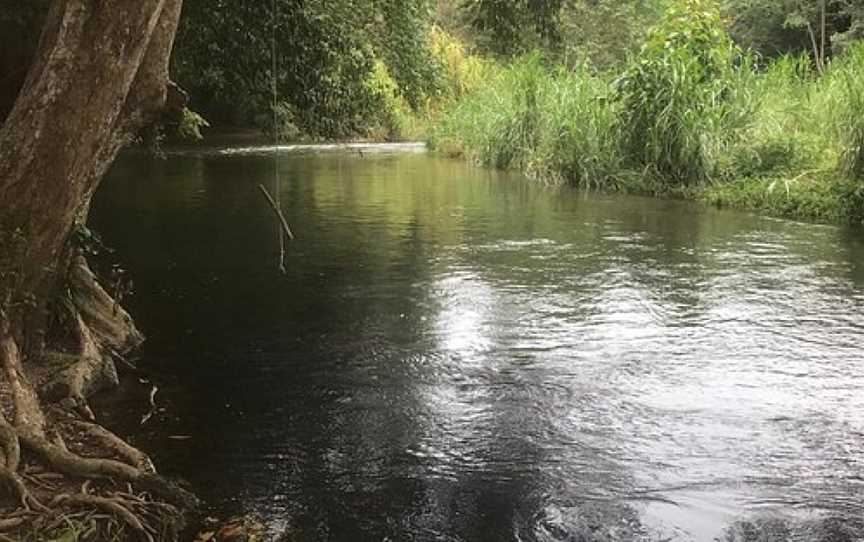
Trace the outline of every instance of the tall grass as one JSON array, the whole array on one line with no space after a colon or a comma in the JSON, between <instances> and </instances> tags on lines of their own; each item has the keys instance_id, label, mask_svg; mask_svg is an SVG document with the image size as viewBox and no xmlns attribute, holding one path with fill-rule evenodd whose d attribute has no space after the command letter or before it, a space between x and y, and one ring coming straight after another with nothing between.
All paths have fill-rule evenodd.
<instances>
[{"instance_id":1,"label":"tall grass","mask_svg":"<svg viewBox=\"0 0 864 542\"><path fill-rule=\"evenodd\" d=\"M813 129L814 108L812 87L816 74L807 55L783 57L763 68L759 75L751 79L748 86L754 107L751 121L740 138L729 149L720 166L726 180L758 176L790 174L806 168L824 169L822 150L828 146L823 133Z\"/></svg>"},{"instance_id":2,"label":"tall grass","mask_svg":"<svg viewBox=\"0 0 864 542\"><path fill-rule=\"evenodd\" d=\"M764 209L777 214L832 220L864 221L864 43L853 46L829 64L823 75L816 73L808 56L784 57L760 66L756 58L736 48L723 31L717 12L693 8L707 3L703 0L679 0L649 37L642 50L615 73L599 73L581 65L571 69L549 66L537 54L519 58L507 66L488 69L484 82L447 107L431 129L430 144L441 151L466 156L488 166L519 169L536 178L593 187L692 194L719 205Z\"/></svg>"},{"instance_id":3,"label":"tall grass","mask_svg":"<svg viewBox=\"0 0 864 542\"><path fill-rule=\"evenodd\" d=\"M825 79L829 85L838 87L832 93L837 95L835 114L833 121L839 142L843 148L842 157L842 168L846 175L853 180L864 181L864 43L857 43L850 48L846 54L831 64Z\"/></svg>"},{"instance_id":4,"label":"tall grass","mask_svg":"<svg viewBox=\"0 0 864 542\"><path fill-rule=\"evenodd\" d=\"M467 97L443 115L434 129L430 143L436 148L452 154L464 154L484 165L502 168L519 168L531 175L545 180L603 187L621 165L617 122L619 105L609 80L591 73L586 66L568 70L547 67L539 55L528 55L499 71L485 87Z\"/></svg>"},{"instance_id":5,"label":"tall grass","mask_svg":"<svg viewBox=\"0 0 864 542\"><path fill-rule=\"evenodd\" d=\"M548 178L583 186L608 187L615 174L622 166L618 120L620 105L616 99L609 80L603 76L591 73L583 64L572 70L560 69L546 75L539 98L539 106L542 112L538 117L536 144L529 158L528 171L541 178Z\"/></svg>"}]
</instances>

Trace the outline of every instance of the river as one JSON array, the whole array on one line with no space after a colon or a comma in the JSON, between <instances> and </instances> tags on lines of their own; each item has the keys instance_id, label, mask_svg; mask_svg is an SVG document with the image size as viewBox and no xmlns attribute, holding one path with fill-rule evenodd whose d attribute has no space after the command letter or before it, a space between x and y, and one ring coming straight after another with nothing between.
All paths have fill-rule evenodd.
<instances>
[{"instance_id":1,"label":"river","mask_svg":"<svg viewBox=\"0 0 864 542\"><path fill-rule=\"evenodd\" d=\"M783 221L670 200L595 194L538 185L517 175L489 171L401 146L353 148L239 148L171 152L166 161L132 153L119 158L95 199L91 221L136 283L134 294L125 301L149 339L134 361L146 373L100 404L111 425L153 454L164 472L185 479L222 514L256 512L290 540L399 541L854 540L863 535L864 461L864 237L861 230ZM257 185L274 190L278 162L281 203L297 238L287 246L285 276L277 270L276 222ZM158 385L156 415L141 425L152 383Z\"/></svg>"}]
</instances>

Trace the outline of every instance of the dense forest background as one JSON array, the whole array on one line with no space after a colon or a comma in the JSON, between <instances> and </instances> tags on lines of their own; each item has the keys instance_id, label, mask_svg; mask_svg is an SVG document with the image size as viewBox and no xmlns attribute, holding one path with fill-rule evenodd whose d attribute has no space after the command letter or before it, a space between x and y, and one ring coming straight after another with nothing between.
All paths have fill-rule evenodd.
<instances>
[{"instance_id":1,"label":"dense forest background","mask_svg":"<svg viewBox=\"0 0 864 542\"><path fill-rule=\"evenodd\" d=\"M226 0L186 0L173 61L175 79L191 95L191 108L217 127L256 127L272 129L273 50L275 44L279 128L285 137L398 137L411 130L410 116L425 113L443 99L462 94L487 76L478 74L481 59L493 59L501 65L530 52L540 52L547 64L587 64L594 70L614 70L637 57L651 27L678 4L689 10L721 9L720 27L741 47L766 60L786 54L809 54L815 65L843 51L864 32L864 3L859 0L825 0L824 46L821 2L805 0L727 0L712 2L686 2L666 0L340 0L241 2ZM0 113L7 111L34 50L48 1L1 0L0 21L4 45L0 50Z\"/></svg>"}]
</instances>

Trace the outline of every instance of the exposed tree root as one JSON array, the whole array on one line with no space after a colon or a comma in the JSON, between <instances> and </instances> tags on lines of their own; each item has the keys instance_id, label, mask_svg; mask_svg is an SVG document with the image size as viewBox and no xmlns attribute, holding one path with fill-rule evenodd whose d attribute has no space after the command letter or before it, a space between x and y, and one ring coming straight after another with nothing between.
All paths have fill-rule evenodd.
<instances>
[{"instance_id":1,"label":"exposed tree root","mask_svg":"<svg viewBox=\"0 0 864 542\"><path fill-rule=\"evenodd\" d=\"M32 434L22 434L21 439L25 446L52 468L58 472L70 476L84 478L111 479L126 481L135 481L144 475L143 471L124 463L115 460L84 457L71 452L64 448L55 444L40 436Z\"/></svg>"},{"instance_id":2,"label":"exposed tree root","mask_svg":"<svg viewBox=\"0 0 864 542\"><path fill-rule=\"evenodd\" d=\"M116 520L140 539L140 529L158 531L160 541L177 538L168 524L177 521L158 500L177 499L182 492L129 460L128 448L84 436L70 424L68 415L58 415L47 407L57 407L93 421L86 399L98 388L117 383L112 357L137 345L142 340L128 315L103 288L73 245L75 222L85 223L90 201L105 172L124 143L164 109L170 53L182 5L181 0L95 2L79 0L52 1L27 76L0 133L0 228L9 241L0 252L0 413L3 421L0 433L0 456L4 489L0 495L0 518L25 518L21 531L29 525L51 530L73 518L87 527L74 535L77 540L117 540ZM118 507L105 506L111 492L128 485L149 495ZM63 474L51 492L29 474L38 470ZM54 498L57 494L74 495L83 479L98 479L88 497ZM64 305L69 316L50 329L56 314L45 314ZM65 363L60 370L45 365L45 358L58 357ZM123 509L150 520L137 526ZM28 539L57 539L49 531ZM24 539L19 531L3 538ZM46 346L57 351L46 356Z\"/></svg>"},{"instance_id":3,"label":"exposed tree root","mask_svg":"<svg viewBox=\"0 0 864 542\"><path fill-rule=\"evenodd\" d=\"M143 472L148 473L155 473L155 467L148 456L136 448L132 446L116 435L98 424L80 421L73 421L72 424L97 440L107 448L113 451L131 465Z\"/></svg>"},{"instance_id":4,"label":"exposed tree root","mask_svg":"<svg viewBox=\"0 0 864 542\"><path fill-rule=\"evenodd\" d=\"M92 338L100 347L121 353L125 353L139 346L144 340L142 333L137 329L131 317L99 283L83 255L79 255L74 259L69 276L69 284L74 304L91 333Z\"/></svg>"},{"instance_id":5,"label":"exposed tree root","mask_svg":"<svg viewBox=\"0 0 864 542\"><path fill-rule=\"evenodd\" d=\"M96 541L108 530L120 528L126 538L151 541L175 539L183 519L181 512L197 505L197 499L188 492L157 475L148 456L113 433L94 422L86 399L98 386L94 384L108 372L114 372L111 355L136 345L140 337L125 312L115 305L80 258L73 267L72 298L64 303L75 344L73 354L57 354L73 359L69 365L43 378L41 398L36 390L39 377L29 375L25 367L12 324L0 314L0 518L0 531L9 532L62 524L53 521L73 511L85 511L87 518ZM82 480L98 481L93 494L87 482L80 492L70 491ZM34 461L41 467L37 475L24 474L22 466L32 467ZM29 359L26 368L36 365ZM54 405L46 409L44 401ZM50 475L51 483L43 481Z\"/></svg>"},{"instance_id":6,"label":"exposed tree root","mask_svg":"<svg viewBox=\"0 0 864 542\"><path fill-rule=\"evenodd\" d=\"M26 520L22 517L17 517L13 518L4 519L0 520L0 532L7 531L14 529L23 525Z\"/></svg>"},{"instance_id":7,"label":"exposed tree root","mask_svg":"<svg viewBox=\"0 0 864 542\"><path fill-rule=\"evenodd\" d=\"M0 410L0 451L2 451L2 456L0 456L0 465L13 472L17 471L20 463L20 444L16 434L12 427L11 428Z\"/></svg>"},{"instance_id":8,"label":"exposed tree root","mask_svg":"<svg viewBox=\"0 0 864 542\"><path fill-rule=\"evenodd\" d=\"M45 419L38 396L35 390L30 384L23 370L20 353L9 323L0 321L0 361L12 396L13 408L13 422L16 430L24 427L40 433L44 433Z\"/></svg>"},{"instance_id":9,"label":"exposed tree root","mask_svg":"<svg viewBox=\"0 0 864 542\"><path fill-rule=\"evenodd\" d=\"M73 507L80 507L101 509L120 518L137 533L151 541L153 540L152 536L147 532L141 520L124 505L124 500L117 498L102 497L86 494L63 494L56 497L52 500L52 505L67 505Z\"/></svg>"},{"instance_id":10,"label":"exposed tree root","mask_svg":"<svg viewBox=\"0 0 864 542\"><path fill-rule=\"evenodd\" d=\"M17 473L6 468L0 468L0 483L2 483L8 493L12 495L22 507L29 510L31 505L32 497L21 479Z\"/></svg>"},{"instance_id":11,"label":"exposed tree root","mask_svg":"<svg viewBox=\"0 0 864 542\"><path fill-rule=\"evenodd\" d=\"M101 286L87 264L86 259L80 254L73 258L68 277L68 298L59 303L74 337L76 345L73 355L51 352L46 355L63 367L41 386L42 395L52 401L64 401L86 418L93 420L93 414L87 402L88 397L101 390L114 387L118 384L118 375L112 356L124 354L139 345L143 340L143 335L138 331L129 315Z\"/></svg>"}]
</instances>

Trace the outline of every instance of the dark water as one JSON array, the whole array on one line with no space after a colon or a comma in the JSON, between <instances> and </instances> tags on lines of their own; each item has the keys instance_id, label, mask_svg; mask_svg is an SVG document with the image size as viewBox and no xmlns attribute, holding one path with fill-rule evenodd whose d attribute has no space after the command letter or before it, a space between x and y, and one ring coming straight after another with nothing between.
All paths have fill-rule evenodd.
<instances>
[{"instance_id":1,"label":"dark water","mask_svg":"<svg viewBox=\"0 0 864 542\"><path fill-rule=\"evenodd\" d=\"M298 238L288 249L286 277L276 272L275 224L256 184L273 185L274 156L265 152L172 155L167 161L125 155L94 203L93 222L136 281L136 294L128 302L149 339L137 362L159 386L157 416L140 426L150 385L132 384L118 401L126 413L112 422L155 456L164 471L184 478L224 513L256 512L297 540L447 540L476 541L631 540L853 540L860 535L864 492L864 247L860 231L794 223L708 209L689 203L554 190L424 153L366 152L283 152L278 157L284 208Z\"/></svg>"}]
</instances>

